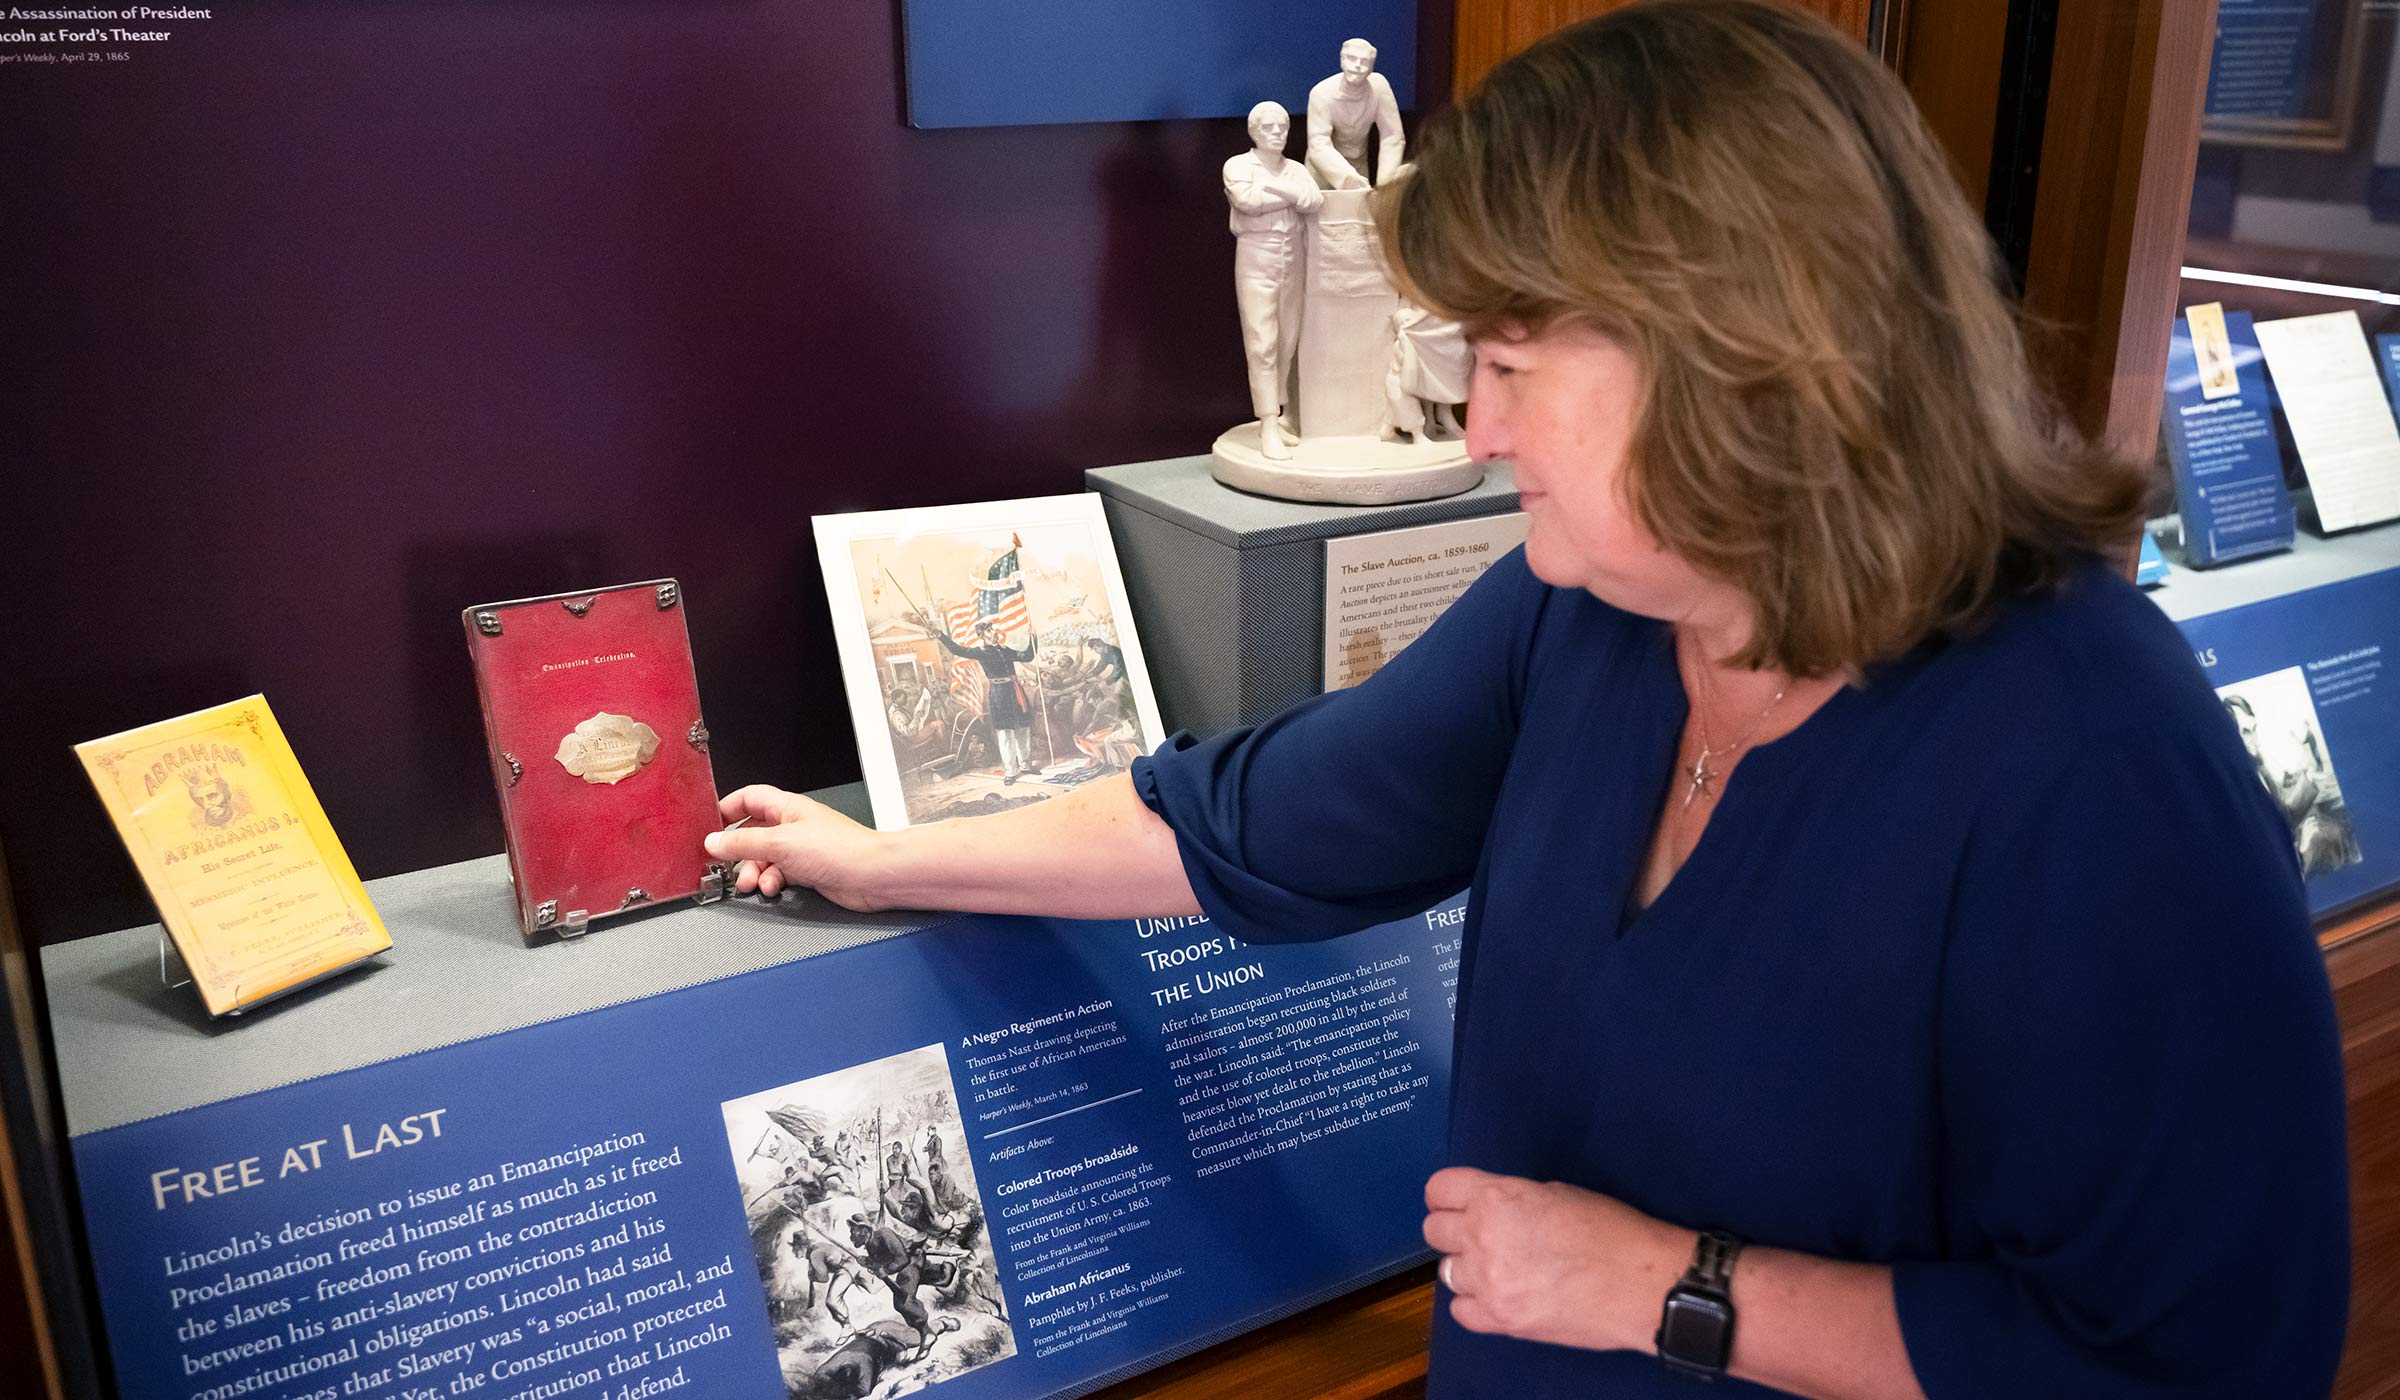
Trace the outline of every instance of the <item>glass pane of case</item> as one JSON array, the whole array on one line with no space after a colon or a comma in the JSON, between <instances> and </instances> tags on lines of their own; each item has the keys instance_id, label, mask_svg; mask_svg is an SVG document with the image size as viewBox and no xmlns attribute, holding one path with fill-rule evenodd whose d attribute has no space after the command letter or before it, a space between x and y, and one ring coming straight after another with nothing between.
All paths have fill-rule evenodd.
<instances>
[{"instance_id":1,"label":"glass pane of case","mask_svg":"<svg viewBox=\"0 0 2400 1400\"><path fill-rule=\"evenodd\" d=\"M2400 886L2400 689L2384 668L2400 651L2400 240L2400 5L2362 0L2220 0L2161 423L2157 501L2144 575L2161 607L2183 627L2291 826L2314 908L2329 914Z\"/></svg>"}]
</instances>

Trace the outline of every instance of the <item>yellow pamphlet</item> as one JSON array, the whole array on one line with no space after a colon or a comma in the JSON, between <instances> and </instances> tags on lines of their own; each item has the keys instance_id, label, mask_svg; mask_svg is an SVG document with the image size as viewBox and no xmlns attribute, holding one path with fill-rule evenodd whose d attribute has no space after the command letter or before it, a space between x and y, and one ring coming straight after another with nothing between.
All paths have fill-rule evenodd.
<instances>
[{"instance_id":1,"label":"yellow pamphlet","mask_svg":"<svg viewBox=\"0 0 2400 1400\"><path fill-rule=\"evenodd\" d=\"M391 947L391 941L265 700L253 697L75 746L212 1016L230 1014L338 971Z\"/></svg>"}]
</instances>

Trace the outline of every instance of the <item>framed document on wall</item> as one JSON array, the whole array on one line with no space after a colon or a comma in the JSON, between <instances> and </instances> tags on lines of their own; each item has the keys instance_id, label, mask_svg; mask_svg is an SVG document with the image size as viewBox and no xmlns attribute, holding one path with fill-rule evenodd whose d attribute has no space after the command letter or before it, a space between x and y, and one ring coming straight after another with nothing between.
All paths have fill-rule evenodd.
<instances>
[{"instance_id":1,"label":"framed document on wall","mask_svg":"<svg viewBox=\"0 0 2400 1400\"><path fill-rule=\"evenodd\" d=\"M2343 149L2349 142L2357 106L2365 0L2220 0L2204 112L2203 139L2224 144L2313 149Z\"/></svg>"}]
</instances>

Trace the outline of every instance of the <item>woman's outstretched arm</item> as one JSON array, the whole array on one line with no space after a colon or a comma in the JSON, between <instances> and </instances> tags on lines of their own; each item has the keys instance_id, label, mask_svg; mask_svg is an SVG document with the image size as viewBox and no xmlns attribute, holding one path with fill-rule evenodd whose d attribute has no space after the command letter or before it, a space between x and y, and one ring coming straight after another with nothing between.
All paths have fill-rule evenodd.
<instances>
[{"instance_id":1,"label":"woman's outstretched arm","mask_svg":"<svg viewBox=\"0 0 2400 1400\"><path fill-rule=\"evenodd\" d=\"M773 896L789 885L806 886L853 910L911 908L1088 918L1193 915L1201 911L1183 868L1173 831L1137 797L1129 774L1092 781L1070 794L995 815L939 822L886 833L874 831L806 797L765 786L747 786L722 799L723 818L745 825L707 837L706 849L714 859L737 861L737 889Z\"/></svg>"}]
</instances>

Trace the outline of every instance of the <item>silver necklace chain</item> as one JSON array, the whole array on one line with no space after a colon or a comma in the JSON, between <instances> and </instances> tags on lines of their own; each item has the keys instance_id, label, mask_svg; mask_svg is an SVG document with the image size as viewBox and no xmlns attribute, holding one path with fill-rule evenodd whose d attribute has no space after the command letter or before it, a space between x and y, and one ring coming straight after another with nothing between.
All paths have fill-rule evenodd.
<instances>
[{"instance_id":1,"label":"silver necklace chain","mask_svg":"<svg viewBox=\"0 0 2400 1400\"><path fill-rule=\"evenodd\" d=\"M1779 689L1740 739L1736 741L1719 754L1712 742L1708 728L1705 707L1695 705L1693 715L1699 730L1701 745L1699 753L1685 775L1688 785L1678 809L1679 814L1690 806L1695 799L1704 795L1715 801L1719 793L1715 785L1722 783L1721 775L1711 764L1713 758L1732 759L1755 738L1788 691Z\"/></svg>"}]
</instances>

